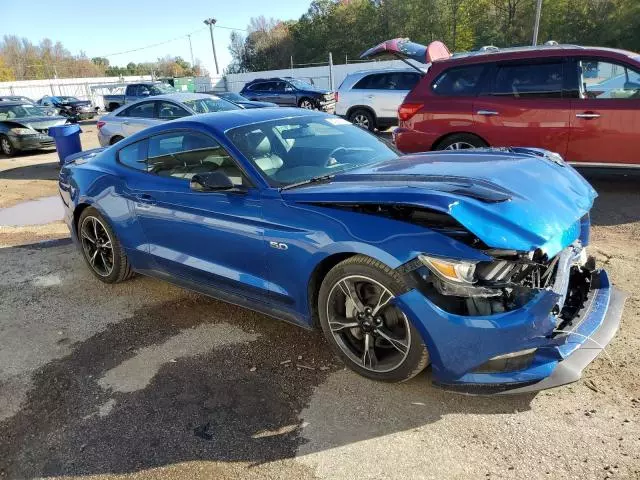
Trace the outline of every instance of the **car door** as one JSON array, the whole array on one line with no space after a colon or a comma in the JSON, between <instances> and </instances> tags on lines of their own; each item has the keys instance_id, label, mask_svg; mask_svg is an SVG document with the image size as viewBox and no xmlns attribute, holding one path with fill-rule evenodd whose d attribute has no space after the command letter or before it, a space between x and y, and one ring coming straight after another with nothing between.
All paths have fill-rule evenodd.
<instances>
[{"instance_id":1,"label":"car door","mask_svg":"<svg viewBox=\"0 0 640 480\"><path fill-rule=\"evenodd\" d=\"M564 73L566 66L563 58L557 58L508 62L502 62L492 65L487 77L473 105L474 130L491 146L518 146L544 148L564 156L567 150L570 127L570 109L571 101L564 92L565 84Z\"/></svg>"},{"instance_id":2,"label":"car door","mask_svg":"<svg viewBox=\"0 0 640 480\"><path fill-rule=\"evenodd\" d=\"M262 101L270 101L269 99L274 87L272 82L261 82L252 85L248 92L249 99L253 100Z\"/></svg>"},{"instance_id":3,"label":"car door","mask_svg":"<svg viewBox=\"0 0 640 480\"><path fill-rule=\"evenodd\" d=\"M143 129L161 122L156 116L156 101L147 101L145 102L136 103L118 114L118 117L121 117L122 129L124 136L129 136Z\"/></svg>"},{"instance_id":4,"label":"car door","mask_svg":"<svg viewBox=\"0 0 640 480\"><path fill-rule=\"evenodd\" d=\"M292 106L297 106L296 88L288 82L284 81L276 81L277 94L279 98L279 102L283 105Z\"/></svg>"},{"instance_id":5,"label":"car door","mask_svg":"<svg viewBox=\"0 0 640 480\"><path fill-rule=\"evenodd\" d=\"M571 102L571 132L566 160L580 164L603 164L640 165L640 67L600 58L579 57L571 60L572 73L574 71L577 95Z\"/></svg>"},{"instance_id":6,"label":"car door","mask_svg":"<svg viewBox=\"0 0 640 480\"><path fill-rule=\"evenodd\" d=\"M384 73L378 73L369 75L358 82L354 87L362 90L363 96L362 100L364 105L368 106L375 112L378 123L383 126L397 124L397 114L398 108L406 96L419 80L419 74L406 72L388 72Z\"/></svg>"},{"instance_id":7,"label":"car door","mask_svg":"<svg viewBox=\"0 0 640 480\"><path fill-rule=\"evenodd\" d=\"M149 255L162 271L190 282L206 285L233 294L240 294L258 299L268 299L269 290L264 261L265 250L260 193L249 181L237 162L210 136L190 130L177 130L172 132L156 135L149 138L145 172L131 177L127 185L134 201L136 216L147 239ZM197 174L206 174L215 171L225 173L243 192L211 191L195 191L190 188L190 179Z\"/></svg>"}]
</instances>

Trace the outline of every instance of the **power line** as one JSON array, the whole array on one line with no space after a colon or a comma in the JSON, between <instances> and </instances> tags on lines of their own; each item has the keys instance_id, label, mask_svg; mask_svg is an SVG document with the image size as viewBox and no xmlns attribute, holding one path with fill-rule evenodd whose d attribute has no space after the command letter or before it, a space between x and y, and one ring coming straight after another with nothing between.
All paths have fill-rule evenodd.
<instances>
[{"instance_id":1,"label":"power line","mask_svg":"<svg viewBox=\"0 0 640 480\"><path fill-rule=\"evenodd\" d=\"M100 57L106 58L135 52L159 46L179 40L200 32L206 29L208 27L204 27L168 40L129 50L120 52L112 53L105 55L100 55ZM246 29L240 29L231 27L221 26L216 24L214 28L220 28L224 29L241 31L246 32Z\"/></svg>"}]
</instances>

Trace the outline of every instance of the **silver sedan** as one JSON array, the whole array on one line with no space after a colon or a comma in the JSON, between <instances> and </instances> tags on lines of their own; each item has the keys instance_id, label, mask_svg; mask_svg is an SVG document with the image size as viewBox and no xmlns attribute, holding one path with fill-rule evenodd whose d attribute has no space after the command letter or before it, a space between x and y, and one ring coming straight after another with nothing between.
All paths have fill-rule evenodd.
<instances>
[{"instance_id":1,"label":"silver sedan","mask_svg":"<svg viewBox=\"0 0 640 480\"><path fill-rule=\"evenodd\" d=\"M241 108L232 103L214 95L193 93L174 93L155 96L125 105L102 117L97 121L99 143L103 146L111 145L126 137L131 135L145 128L167 121L198 114L241 109Z\"/></svg>"}]
</instances>

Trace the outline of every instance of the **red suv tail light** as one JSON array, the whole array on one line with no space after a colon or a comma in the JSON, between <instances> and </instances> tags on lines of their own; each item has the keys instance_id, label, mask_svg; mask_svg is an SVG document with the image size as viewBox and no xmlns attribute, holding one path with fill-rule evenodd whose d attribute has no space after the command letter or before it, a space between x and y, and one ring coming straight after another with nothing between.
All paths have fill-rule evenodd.
<instances>
[{"instance_id":1,"label":"red suv tail light","mask_svg":"<svg viewBox=\"0 0 640 480\"><path fill-rule=\"evenodd\" d=\"M399 106L398 112L398 117L400 121L404 121L408 120L414 116L424 105L423 103L404 103Z\"/></svg>"},{"instance_id":2,"label":"red suv tail light","mask_svg":"<svg viewBox=\"0 0 640 480\"><path fill-rule=\"evenodd\" d=\"M102 126L104 126L106 122L102 121L98 121L96 125L99 130Z\"/></svg>"}]
</instances>

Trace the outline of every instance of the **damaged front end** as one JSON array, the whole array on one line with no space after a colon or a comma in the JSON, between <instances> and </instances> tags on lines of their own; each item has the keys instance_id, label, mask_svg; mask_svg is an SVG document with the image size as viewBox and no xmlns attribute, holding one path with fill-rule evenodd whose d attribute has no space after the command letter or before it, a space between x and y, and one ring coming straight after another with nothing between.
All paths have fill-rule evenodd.
<instances>
[{"instance_id":1,"label":"damaged front end","mask_svg":"<svg viewBox=\"0 0 640 480\"><path fill-rule=\"evenodd\" d=\"M422 255L399 268L413 289L398 300L414 319L429 345L433 363L434 383L446 389L470 394L518 393L554 387L577 380L582 370L612 338L619 324L623 299L618 292L613 296L606 272L595 270L595 259L588 257L580 238L550 259L539 249L529 252L487 248L483 252L492 257L491 261L473 262ZM583 225L588 229L588 221L583 220Z\"/></svg>"}]
</instances>

